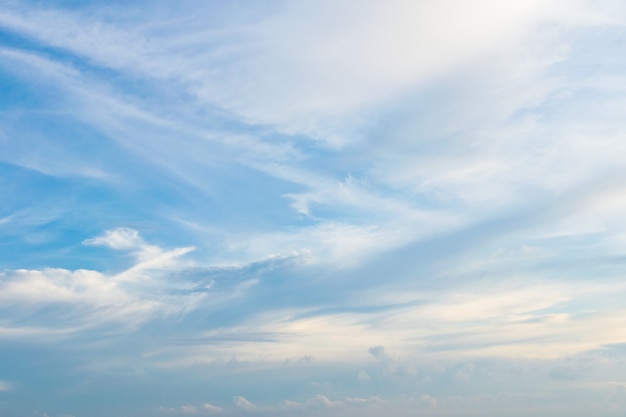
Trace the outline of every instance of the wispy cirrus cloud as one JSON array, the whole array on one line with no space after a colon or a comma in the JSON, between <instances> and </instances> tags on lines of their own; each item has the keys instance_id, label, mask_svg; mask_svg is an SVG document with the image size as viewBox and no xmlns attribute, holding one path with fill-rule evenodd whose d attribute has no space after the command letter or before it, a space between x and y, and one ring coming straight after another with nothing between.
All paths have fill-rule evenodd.
<instances>
[{"instance_id":1,"label":"wispy cirrus cloud","mask_svg":"<svg viewBox=\"0 0 626 417\"><path fill-rule=\"evenodd\" d=\"M624 63L619 59L626 17L619 1L441 2L395 1L387 2L232 2L125 4L4 2L0 17L0 191L1 271L0 276L0 356L17 359L0 364L0 380L12 381L0 404L0 415L33 415L32 406L51 414L93 415L85 399L107 398L108 415L152 415L156 409L174 415L410 415L416 411L428 415L623 415L624 357L623 255Z\"/></svg>"},{"instance_id":2,"label":"wispy cirrus cloud","mask_svg":"<svg viewBox=\"0 0 626 417\"><path fill-rule=\"evenodd\" d=\"M355 17L338 10L332 24L337 30L326 31L323 39L306 34L318 27L309 23L331 13L323 13L311 21L311 13L306 13L307 23L299 35L281 43L276 41L282 25L293 25L304 17L305 5L291 6L262 23L242 25L230 22L224 32L234 34L230 41L241 44L240 53L218 68L229 68L229 64L243 70L211 73L201 77L203 81L189 80L190 68L199 67L199 74L206 70L198 63L205 57L185 50L185 40L172 41L175 25L166 30L158 26L138 26L132 30L121 24L97 21L97 13L52 10L42 11L25 6L14 8L5 13L3 21L7 27L48 44L67 49L90 60L97 65L127 71L138 71L149 79L180 80L190 93L199 97L194 106L199 109L224 95L193 93L200 82L218 89L228 85L227 77L236 77L238 85L245 86L247 61L235 59L239 56L251 57L270 46L274 52L284 50L279 57L267 53L268 61L247 77L254 77L255 85L275 91L299 91L286 85L275 86L264 78L263 74L275 74L278 67L294 72L294 76L276 77L312 86L317 94L330 94L331 100L358 100L356 104L342 105L348 113L361 114L361 108L368 102L386 103L395 89L386 84L391 81L400 83L397 89L416 88L431 77L420 72L424 69L440 76L445 68L463 68L476 80L477 89L456 85L458 92L440 104L444 108L461 103L462 107L450 109L456 117L439 118L440 124L451 124L444 136L423 142L418 151L412 150L416 142L412 138L428 135L429 126L410 125L407 119L399 118L400 129L395 128L390 139L387 132L385 143L393 143L393 155L388 156L374 138L365 142L375 153L371 169L365 171L354 165L359 184L331 174L320 175L320 170L315 168L297 173L289 159L267 164L267 156L298 149L289 141L275 147L269 140L259 141L248 138L231 140L231 134L223 141L240 153L242 148L268 148L260 154L242 159L246 164L271 176L306 187L306 191L286 192L297 212L314 218L321 226L302 233L310 243L299 246L273 248L270 253L285 252L312 247L316 236L335 227L337 221L319 213L365 212L338 226L340 230L409 229L403 224L413 222L421 226L429 223L439 230L457 226L466 215L452 210L442 213L424 211L423 204L438 204L450 200L461 206L457 209L485 210L485 206L500 208L520 203L517 196L529 194L523 190L535 190L537 194L576 186L601 168L606 169L610 155L603 153L591 156L601 148L571 146L571 132L559 132L558 137L543 128L538 129L531 112L529 117L509 120L514 114L540 108L554 97L568 93L564 86L572 81L550 77L550 69L568 57L565 47L554 48L566 27L606 24L619 25L619 15L596 10L592 13L584 13L590 6L583 2L565 12L562 4L530 4L510 9L488 1L472 7L477 20L459 19L469 11L458 9L450 17L447 5L433 7L422 4L395 3L383 13L377 13L379 5L367 3ZM91 75L91 81L85 82L85 74L74 69L70 70L55 63L69 84L84 97L80 101L94 107L85 116L113 136L123 135L126 146L192 185L210 192L204 178L213 174L199 163L190 163L199 155L225 151L206 144L205 137L220 137L213 128L209 130L196 119L185 119L185 123L161 115L166 110L138 100L129 93L121 94ZM333 83L323 78L325 72L316 67L332 61L337 66L337 59L330 59L327 54L329 49L321 47L340 34L346 43L338 49L350 47L351 52L333 74L342 85L356 84L351 89L372 94L372 98L364 98L357 94L346 94L333 88ZM448 39L445 34L448 26L430 25L413 25L398 16L438 16L446 22L457 21L469 36ZM305 72L300 70L296 61L284 63L280 59L296 59L298 54L292 51L314 40L320 53ZM181 128L185 132L185 148L159 135L158 140L140 140L147 126L170 129L179 137ZM371 32L385 34L373 44L382 46L373 54L370 47L360 53L359 45L372 45L360 36L373 26L392 29ZM559 29L553 32L540 32L546 35L542 40L552 39L543 49L532 43L534 27L555 23ZM459 66L457 59L468 59L458 55L458 39L464 38L472 48L461 47L468 56L493 56L492 60L482 58L467 66ZM398 245L424 236L420 234L379 239L376 234L366 238L356 235L359 241L382 242L394 239ZM193 24L185 28L185 37L192 50L200 39L211 34L199 29L198 38L193 38ZM359 65L359 58L382 55L389 54L389 59L380 59L382 67L374 65ZM280 129L281 120L271 120L271 116L254 116L257 121ZM612 139L604 138L614 157L621 139L618 134ZM469 129L475 132L461 144L455 138L454 132ZM81 31L81 36L73 36L83 24L84 18L94 21L93 31ZM581 164L568 164L578 168L574 173L564 165L570 161L585 159L588 169L581 171ZM443 153L436 150L446 143L458 149L456 154ZM241 91L231 88L228 93L243 98L250 96L252 90ZM510 26L516 29L508 31L510 39L490 35ZM255 113L257 105L244 103L240 114ZM97 36L108 47L96 50L89 47ZM387 51L389 43L412 53L408 54ZM269 109L266 97L278 98L276 94L259 94L264 100L262 111ZM177 45L175 52L168 47L168 41L153 42L165 36ZM343 255L354 241L349 239L336 252ZM387 71L404 70L406 77L391 77ZM427 44L413 44L412 39L429 39L432 34L433 41ZM367 159L370 152L356 148L358 158ZM524 61L522 65L507 64L513 56ZM376 95L376 81L380 79L383 96ZM123 123L133 114L142 122ZM398 196L399 190L411 192L411 198ZM300 92L297 101L305 104L307 95ZM295 98L281 98L291 108ZM279 103L277 114L286 114L284 105ZM554 140L546 146L544 137L551 134ZM57 22L53 25L36 24L42 20ZM476 113L476 107L492 109L482 113ZM244 40L253 35L261 40L251 42ZM430 151L434 139L441 144ZM333 114L338 113L332 105L326 107ZM259 238L275 241L270 234ZM589 137L582 137L580 143L589 143ZM531 141L529 137L541 137L540 142ZM483 25L481 18L490 21L492 25ZM486 112L491 116L490 120L481 119ZM323 7L334 10L337 6L328 4ZM50 64L45 64L46 74L50 74ZM105 122L100 115L111 113ZM434 52L443 58L429 58ZM566 151L555 153L549 149L562 149ZM323 155L314 155L316 160L323 160ZM383 114L388 111L383 107L378 110ZM518 159L519 154L524 154L527 159ZM490 95L482 94L487 86ZM306 114L317 113L307 108ZM438 223L437 217L443 217L442 224ZM31 57L39 62L45 62L40 58ZM308 77L323 77L312 81ZM284 127L293 124L285 120ZM403 133L394 140L397 131ZM278 235L292 236L281 231ZM182 158L173 157L183 152ZM361 79L355 73L364 73ZM100 100L102 105L92 106ZM552 170L557 165L563 169ZM320 120L328 117L320 114ZM622 127L615 125L616 132Z\"/></svg>"}]
</instances>

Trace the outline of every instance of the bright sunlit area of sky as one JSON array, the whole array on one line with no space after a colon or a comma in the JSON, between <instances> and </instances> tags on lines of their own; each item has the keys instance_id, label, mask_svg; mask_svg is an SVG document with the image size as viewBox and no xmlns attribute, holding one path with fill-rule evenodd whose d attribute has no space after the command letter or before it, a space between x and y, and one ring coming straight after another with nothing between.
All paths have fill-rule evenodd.
<instances>
[{"instance_id":1,"label":"bright sunlit area of sky","mask_svg":"<svg viewBox=\"0 0 626 417\"><path fill-rule=\"evenodd\" d=\"M369 417L623 417L626 413L626 5L623 0L250 0L54 1L0 0L0 415L4 417L358 416Z\"/></svg>"}]
</instances>

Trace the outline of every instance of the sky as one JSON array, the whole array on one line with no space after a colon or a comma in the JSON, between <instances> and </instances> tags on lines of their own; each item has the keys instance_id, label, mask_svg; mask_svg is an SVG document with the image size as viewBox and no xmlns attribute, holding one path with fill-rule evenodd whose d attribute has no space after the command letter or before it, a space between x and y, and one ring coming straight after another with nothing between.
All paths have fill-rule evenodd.
<instances>
[{"instance_id":1,"label":"sky","mask_svg":"<svg viewBox=\"0 0 626 417\"><path fill-rule=\"evenodd\" d=\"M0 0L0 417L356 416L436 417L610 417L626 415L626 103L626 3L619 0L439 0L318 0L44 1Z\"/></svg>"}]
</instances>

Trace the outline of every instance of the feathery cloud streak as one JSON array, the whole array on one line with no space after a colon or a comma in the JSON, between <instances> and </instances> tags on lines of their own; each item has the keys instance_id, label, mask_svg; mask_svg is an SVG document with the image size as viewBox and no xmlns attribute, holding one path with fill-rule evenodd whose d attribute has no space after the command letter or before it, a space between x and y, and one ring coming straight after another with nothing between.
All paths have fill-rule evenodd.
<instances>
[{"instance_id":1,"label":"feathery cloud streak","mask_svg":"<svg viewBox=\"0 0 626 417\"><path fill-rule=\"evenodd\" d=\"M102 4L3 2L0 15L0 190L4 198L0 210L0 333L2 356L13 359L0 367L0 411L13 415L216 415L354 415L449 415L531 415L622 415L624 410L623 301L624 183L624 63L619 58L626 11L619 1L588 2L400 1L384 2L213 2ZM41 355L52 360L33 365ZM100 412L88 405L101 402Z\"/></svg>"}]
</instances>

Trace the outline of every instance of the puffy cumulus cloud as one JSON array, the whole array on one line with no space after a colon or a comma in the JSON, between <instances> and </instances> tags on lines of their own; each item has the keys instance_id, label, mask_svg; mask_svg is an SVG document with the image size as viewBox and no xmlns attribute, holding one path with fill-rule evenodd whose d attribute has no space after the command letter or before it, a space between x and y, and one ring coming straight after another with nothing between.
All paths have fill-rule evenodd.
<instances>
[{"instance_id":1,"label":"puffy cumulus cloud","mask_svg":"<svg viewBox=\"0 0 626 417\"><path fill-rule=\"evenodd\" d=\"M246 411L250 411L257 410L258 406L255 404L246 399L245 397L241 396L234 396L233 399L233 403L236 408L241 409Z\"/></svg>"},{"instance_id":2,"label":"puffy cumulus cloud","mask_svg":"<svg viewBox=\"0 0 626 417\"><path fill-rule=\"evenodd\" d=\"M390 356L386 353L384 346L378 345L380 346L374 346L369 348L368 351L371 355L377 359L382 360L389 360Z\"/></svg>"},{"instance_id":3,"label":"puffy cumulus cloud","mask_svg":"<svg viewBox=\"0 0 626 417\"><path fill-rule=\"evenodd\" d=\"M213 414L217 413L221 413L223 410L222 408L214 405L210 403L205 403L203 404L202 405L202 410L208 413Z\"/></svg>"},{"instance_id":4,"label":"puffy cumulus cloud","mask_svg":"<svg viewBox=\"0 0 626 417\"><path fill-rule=\"evenodd\" d=\"M129 271L136 271L148 268L162 268L172 264L175 259L184 254L192 251L196 248L191 247L187 247L176 249L172 251L164 251L158 246L147 244L140 236L137 230L129 228L115 228L117 229L108 230L101 236L85 240L82 244L94 246L103 246L118 250L125 250L129 251L141 262L136 265L130 270L123 273L127 277Z\"/></svg>"},{"instance_id":5,"label":"puffy cumulus cloud","mask_svg":"<svg viewBox=\"0 0 626 417\"><path fill-rule=\"evenodd\" d=\"M116 250L120 250L135 249L141 246L145 245L143 241L139 235L138 231L130 228L116 228L118 229L108 230L101 236L85 240L83 243L87 245L100 246L106 246Z\"/></svg>"},{"instance_id":6,"label":"puffy cumulus cloud","mask_svg":"<svg viewBox=\"0 0 626 417\"><path fill-rule=\"evenodd\" d=\"M49 330L60 330L75 331L109 322L118 322L133 327L163 308L163 304L158 300L132 293L115 282L109 277L96 271L81 270L71 271L60 269L47 269L45 270L21 270L5 272L0 278L1 300L10 323L21 329L24 320L33 321L32 314L41 329L50 326ZM55 318L64 317L61 327L55 322Z\"/></svg>"},{"instance_id":7,"label":"puffy cumulus cloud","mask_svg":"<svg viewBox=\"0 0 626 417\"><path fill-rule=\"evenodd\" d=\"M177 415L212 415L224 413L226 411L224 408L216 406L210 403L205 403L197 406L189 404L176 407L166 407L162 406L158 407L159 413Z\"/></svg>"},{"instance_id":8,"label":"puffy cumulus cloud","mask_svg":"<svg viewBox=\"0 0 626 417\"><path fill-rule=\"evenodd\" d=\"M47 303L52 302L62 303L66 302L73 303L82 301L89 303L101 304L120 297L112 296L111 292L116 289L114 284L105 279L104 275L94 271L83 270L71 271L60 269L48 269L41 271L32 271L26 270L6 271L2 273L2 295L4 303L12 301L26 305L39 302Z\"/></svg>"},{"instance_id":9,"label":"puffy cumulus cloud","mask_svg":"<svg viewBox=\"0 0 626 417\"><path fill-rule=\"evenodd\" d=\"M320 408L335 407L340 405L343 403L340 401L332 401L327 397L323 395L318 395L314 397L307 399L304 403L290 402L286 402L285 404L290 407Z\"/></svg>"},{"instance_id":10,"label":"puffy cumulus cloud","mask_svg":"<svg viewBox=\"0 0 626 417\"><path fill-rule=\"evenodd\" d=\"M409 362L400 360L393 355L389 354L385 349L384 346L376 346L368 348L368 351L373 357L377 359L384 368L385 374L390 374L410 376L415 376L417 373L417 369L415 365Z\"/></svg>"},{"instance_id":11,"label":"puffy cumulus cloud","mask_svg":"<svg viewBox=\"0 0 626 417\"><path fill-rule=\"evenodd\" d=\"M451 363L434 374L435 381L426 388L417 380L385 377L384 385L387 395L370 397L339 397L328 394L318 394L306 399L275 402L265 400L254 407L237 397L231 406L225 406L223 413L227 415L254 415L317 416L321 414L340 417L353 415L376 416L384 415L405 416L414 414L417 410L424 415L467 415L471 416L498 415L518 409L518 415L535 410L553 410L554 415L565 416L572 401L587 413L593 409L589 402L606 401L607 408L620 405L623 382L610 382L611 375L605 372L599 373L597 368L594 376L581 381L553 381L547 373L558 361L548 360L512 359L497 361L481 361L477 363L471 384L463 384L461 390L454 380L454 372L468 363ZM613 375L619 376L624 369L624 362L611 362L606 369L613 368ZM265 379L259 375L260 381Z\"/></svg>"},{"instance_id":12,"label":"puffy cumulus cloud","mask_svg":"<svg viewBox=\"0 0 626 417\"><path fill-rule=\"evenodd\" d=\"M288 400L278 403L262 405L258 405L239 395L233 397L231 407L218 407L208 403L201 406L186 405L177 408L171 407L160 407L159 411L164 413L187 414L212 414L237 415L243 412L247 415L317 415L322 412L326 415L340 416L349 415L354 412L374 409L378 410L388 402L378 397L369 397L365 398L353 397L346 397L342 399L332 400L325 395L319 394L302 401L296 401Z\"/></svg>"},{"instance_id":13,"label":"puffy cumulus cloud","mask_svg":"<svg viewBox=\"0 0 626 417\"><path fill-rule=\"evenodd\" d=\"M164 407L162 406L158 408L158 412L166 414L185 415L211 415L221 413L224 411L221 407L218 407L209 403L205 403L200 406L191 405L189 404L178 407Z\"/></svg>"},{"instance_id":14,"label":"puffy cumulus cloud","mask_svg":"<svg viewBox=\"0 0 626 417\"><path fill-rule=\"evenodd\" d=\"M189 405L185 405L181 406L181 412L185 414L196 414L197 410L195 406Z\"/></svg>"},{"instance_id":15,"label":"puffy cumulus cloud","mask_svg":"<svg viewBox=\"0 0 626 417\"><path fill-rule=\"evenodd\" d=\"M8 327L1 333L19 335L35 334L41 331L60 334L77 331L107 323L116 322L132 328L159 314L170 314L183 312L205 295L194 293L183 296L168 293L176 283L165 283L158 279L159 275L172 268L183 268L176 258L188 252L188 248L165 251L157 247L144 244L136 231L129 229L117 229L106 233L103 237L90 240L88 244L103 244L118 249L150 247L151 257L147 256L128 269L118 274L107 274L90 270L45 269L41 270L6 270L0 273L0 299ZM133 282L141 276L141 283ZM147 252L141 248L143 256Z\"/></svg>"},{"instance_id":16,"label":"puffy cumulus cloud","mask_svg":"<svg viewBox=\"0 0 626 417\"><path fill-rule=\"evenodd\" d=\"M322 412L326 415L349 415L356 412L360 413L373 411L380 412L381 408L388 404L386 401L379 397L368 397L364 398L354 397L346 397L341 399L333 400L324 395L319 394L302 402L290 401L285 401L283 404L276 406L276 410L284 412L288 411L291 414L296 412L308 415L315 415Z\"/></svg>"}]
</instances>

